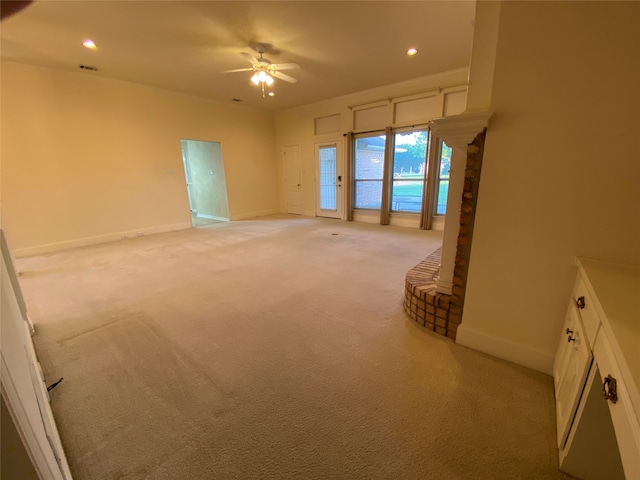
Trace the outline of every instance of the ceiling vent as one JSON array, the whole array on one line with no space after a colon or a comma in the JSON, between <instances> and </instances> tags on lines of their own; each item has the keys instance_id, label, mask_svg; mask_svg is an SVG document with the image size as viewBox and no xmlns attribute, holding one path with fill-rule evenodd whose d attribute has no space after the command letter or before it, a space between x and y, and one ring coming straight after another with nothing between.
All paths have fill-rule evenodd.
<instances>
[{"instance_id":1,"label":"ceiling vent","mask_svg":"<svg viewBox=\"0 0 640 480\"><path fill-rule=\"evenodd\" d=\"M81 64L80 66L79 64L79 68L84 70L93 71L98 71L98 68L93 66L85 65Z\"/></svg>"}]
</instances>

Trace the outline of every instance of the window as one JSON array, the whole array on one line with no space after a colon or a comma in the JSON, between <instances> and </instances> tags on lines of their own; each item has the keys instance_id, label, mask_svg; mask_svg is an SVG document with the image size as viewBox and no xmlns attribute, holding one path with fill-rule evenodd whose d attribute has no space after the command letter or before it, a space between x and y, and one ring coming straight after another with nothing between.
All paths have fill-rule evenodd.
<instances>
[{"instance_id":1,"label":"window","mask_svg":"<svg viewBox=\"0 0 640 480\"><path fill-rule=\"evenodd\" d=\"M422 207L428 140L428 134L426 130L401 133L394 133L393 171L392 193L390 208L392 212L410 212L419 213Z\"/></svg>"},{"instance_id":2,"label":"window","mask_svg":"<svg viewBox=\"0 0 640 480\"><path fill-rule=\"evenodd\" d=\"M420 221L424 228L430 228L432 216L445 216L446 210L452 150L440 139L431 136L427 128L413 129L407 128L397 131L387 128L385 132L354 135L352 142L351 198L353 202L350 210L363 209L379 211L381 224L389 224L391 214L420 215Z\"/></svg>"},{"instance_id":3,"label":"window","mask_svg":"<svg viewBox=\"0 0 640 480\"><path fill-rule=\"evenodd\" d=\"M437 170L436 168L437 174L436 193L435 198L436 198L434 215L445 215L449 183L449 176L451 161L451 148L446 145L443 141L439 141L439 156Z\"/></svg>"},{"instance_id":4,"label":"window","mask_svg":"<svg viewBox=\"0 0 640 480\"><path fill-rule=\"evenodd\" d=\"M381 207L383 176L384 176L384 159L386 136L383 134L379 135L362 137L355 138L354 159L354 207L362 209L372 209L379 210Z\"/></svg>"}]
</instances>

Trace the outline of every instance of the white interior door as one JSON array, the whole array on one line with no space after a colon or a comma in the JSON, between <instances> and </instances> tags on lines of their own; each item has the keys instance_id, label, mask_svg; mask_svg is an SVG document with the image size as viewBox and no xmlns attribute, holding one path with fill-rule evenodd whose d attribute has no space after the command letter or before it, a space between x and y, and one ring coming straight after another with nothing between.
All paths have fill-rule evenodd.
<instances>
[{"instance_id":1,"label":"white interior door","mask_svg":"<svg viewBox=\"0 0 640 480\"><path fill-rule=\"evenodd\" d=\"M14 267L11 253L4 237L4 232L0 229L0 329L1 333L0 346L0 380L3 398L39 477L44 480L71 480L71 475L49 402L49 397L40 366L33 346L26 308Z\"/></svg>"},{"instance_id":2,"label":"white interior door","mask_svg":"<svg viewBox=\"0 0 640 480\"><path fill-rule=\"evenodd\" d=\"M284 146L283 156L286 187L286 212L292 214L302 214L302 200L301 177L301 164L300 149L299 145Z\"/></svg>"},{"instance_id":3,"label":"white interior door","mask_svg":"<svg viewBox=\"0 0 640 480\"><path fill-rule=\"evenodd\" d=\"M316 216L335 218L343 218L344 195L342 186L343 182L343 171L340 152L340 142L334 142L330 143L316 144L315 154L317 169L316 173L317 183L317 191Z\"/></svg>"}]
</instances>

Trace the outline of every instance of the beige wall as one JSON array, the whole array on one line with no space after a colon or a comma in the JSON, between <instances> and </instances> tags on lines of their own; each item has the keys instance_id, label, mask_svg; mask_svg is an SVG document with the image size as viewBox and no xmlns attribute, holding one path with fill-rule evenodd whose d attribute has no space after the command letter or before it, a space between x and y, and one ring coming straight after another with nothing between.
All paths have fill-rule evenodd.
<instances>
[{"instance_id":1,"label":"beige wall","mask_svg":"<svg viewBox=\"0 0 640 480\"><path fill-rule=\"evenodd\" d=\"M315 178L316 174L315 155L315 143L341 140L343 159L346 152L346 143L343 139L343 134L353 130L353 112L350 107L357 106L384 99L399 98L427 92L454 85L466 85L469 70L465 68L428 77L360 92L350 95L276 113L276 144L278 160L278 171L280 195L280 211L286 212L286 199L282 157L282 147L289 145L300 145L302 168L303 215L315 216L316 198ZM314 128L314 118L340 114L341 126L339 133L315 135ZM382 127L393 124L393 112L390 106L388 120ZM409 220L419 225L419 219L413 215ZM379 215L374 215L374 221L378 221ZM401 224L401 220L395 223ZM438 97L443 100L444 96Z\"/></svg>"},{"instance_id":2,"label":"beige wall","mask_svg":"<svg viewBox=\"0 0 640 480\"><path fill-rule=\"evenodd\" d=\"M638 199L640 176L637 137L640 126L640 95L640 62L636 61L640 44L640 3L551 2L504 2L501 7L491 107L495 113L487 135L463 320L458 339L462 343L549 373L576 272L573 261L577 255L640 265L640 203Z\"/></svg>"},{"instance_id":3,"label":"beige wall","mask_svg":"<svg viewBox=\"0 0 640 480\"><path fill-rule=\"evenodd\" d=\"M3 62L1 74L2 194L3 223L10 233L13 247L18 255L119 238L123 234L149 233L190 226L188 202L179 139L195 139L221 142L224 146L226 174L231 218L244 218L277 211L277 185L273 119L272 114L134 84L99 78L87 72L77 73Z\"/></svg>"}]
</instances>

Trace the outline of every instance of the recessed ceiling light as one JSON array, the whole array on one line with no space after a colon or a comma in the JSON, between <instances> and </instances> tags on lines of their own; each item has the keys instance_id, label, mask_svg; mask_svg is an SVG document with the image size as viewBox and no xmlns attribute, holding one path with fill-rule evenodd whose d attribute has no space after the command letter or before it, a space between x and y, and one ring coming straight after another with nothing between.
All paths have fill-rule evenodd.
<instances>
[{"instance_id":1,"label":"recessed ceiling light","mask_svg":"<svg viewBox=\"0 0 640 480\"><path fill-rule=\"evenodd\" d=\"M97 47L95 43L90 39L86 39L88 40L83 41L83 46L87 47L86 48L95 50Z\"/></svg>"},{"instance_id":2,"label":"recessed ceiling light","mask_svg":"<svg viewBox=\"0 0 640 480\"><path fill-rule=\"evenodd\" d=\"M412 56L416 55L418 52L416 48L409 48L407 51L407 55Z\"/></svg>"},{"instance_id":3,"label":"recessed ceiling light","mask_svg":"<svg viewBox=\"0 0 640 480\"><path fill-rule=\"evenodd\" d=\"M275 92L272 91L268 93L268 96L272 97L275 96Z\"/></svg>"}]
</instances>

